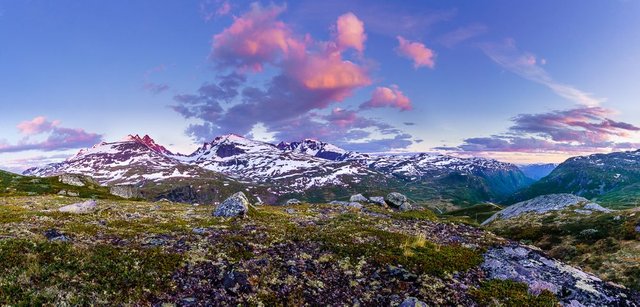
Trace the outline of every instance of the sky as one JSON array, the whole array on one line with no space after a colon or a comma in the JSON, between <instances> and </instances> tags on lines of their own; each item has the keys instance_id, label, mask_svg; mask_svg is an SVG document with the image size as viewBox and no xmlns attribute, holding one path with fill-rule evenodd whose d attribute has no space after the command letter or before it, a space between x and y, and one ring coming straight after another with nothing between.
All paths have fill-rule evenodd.
<instances>
[{"instance_id":1,"label":"sky","mask_svg":"<svg viewBox=\"0 0 640 307\"><path fill-rule=\"evenodd\" d=\"M262 2L213 0L149 1L126 0L100 1L0 0L0 169L18 172L32 166L63 160L81 149L102 141L117 141L129 134L148 134L171 150L187 154L218 135L233 133L268 142L293 141L310 137L362 152L435 152L463 156L488 157L514 163L559 162L576 155L638 149L640 144L640 1L627 0L507 1L351 1L343 0Z\"/></svg>"}]
</instances>

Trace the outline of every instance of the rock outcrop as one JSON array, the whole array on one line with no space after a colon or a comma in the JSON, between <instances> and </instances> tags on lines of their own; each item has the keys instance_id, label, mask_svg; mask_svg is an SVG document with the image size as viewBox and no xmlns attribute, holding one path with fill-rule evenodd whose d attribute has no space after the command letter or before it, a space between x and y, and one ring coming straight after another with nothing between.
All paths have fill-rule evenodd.
<instances>
[{"instance_id":1,"label":"rock outcrop","mask_svg":"<svg viewBox=\"0 0 640 307\"><path fill-rule=\"evenodd\" d=\"M488 224L497 219L508 219L516 217L526 213L535 213L542 214L547 212L563 210L572 206L580 207L576 210L584 210L579 213L585 213L584 211L591 211L608 212L612 210L604 208L597 204L590 202L588 199L570 194L550 194L541 196L525 201L514 204L498 212L482 223L482 225Z\"/></svg>"},{"instance_id":2,"label":"rock outcrop","mask_svg":"<svg viewBox=\"0 0 640 307\"><path fill-rule=\"evenodd\" d=\"M370 201L366 198L366 197L361 194L355 194L357 195L352 195L350 198L350 202L354 202L365 203Z\"/></svg>"},{"instance_id":3,"label":"rock outcrop","mask_svg":"<svg viewBox=\"0 0 640 307\"><path fill-rule=\"evenodd\" d=\"M564 306L638 306L630 292L623 288L603 281L595 276L584 272L561 262L546 257L541 253L519 245L514 244L505 246L492 248L484 255L485 260L482 266L488 278L493 279L510 280L525 283L529 286L530 292L537 294L545 290L552 292Z\"/></svg>"},{"instance_id":4,"label":"rock outcrop","mask_svg":"<svg viewBox=\"0 0 640 307\"><path fill-rule=\"evenodd\" d=\"M72 204L70 205L64 206L58 209L59 212L71 213L80 214L84 214L94 212L97 206L97 205L95 200L89 200L84 202Z\"/></svg>"},{"instance_id":5,"label":"rock outcrop","mask_svg":"<svg viewBox=\"0 0 640 307\"><path fill-rule=\"evenodd\" d=\"M248 211L249 205L249 201L246 196L243 192L237 192L223 202L217 206L213 213L214 216L219 217L229 217L244 216Z\"/></svg>"},{"instance_id":6,"label":"rock outcrop","mask_svg":"<svg viewBox=\"0 0 640 307\"><path fill-rule=\"evenodd\" d=\"M85 184L82 179L81 176L72 174L63 174L59 176L59 181L62 183L74 186L82 187L86 185Z\"/></svg>"},{"instance_id":7,"label":"rock outcrop","mask_svg":"<svg viewBox=\"0 0 640 307\"><path fill-rule=\"evenodd\" d=\"M140 197L141 196L139 190L139 189L132 185L118 185L110 187L110 193L113 195L127 199L136 198Z\"/></svg>"},{"instance_id":8,"label":"rock outcrop","mask_svg":"<svg viewBox=\"0 0 640 307\"><path fill-rule=\"evenodd\" d=\"M385 199L386 203L393 207L404 211L408 210L412 207L411 206L406 196L400 193L396 192L392 192L387 195Z\"/></svg>"}]
</instances>

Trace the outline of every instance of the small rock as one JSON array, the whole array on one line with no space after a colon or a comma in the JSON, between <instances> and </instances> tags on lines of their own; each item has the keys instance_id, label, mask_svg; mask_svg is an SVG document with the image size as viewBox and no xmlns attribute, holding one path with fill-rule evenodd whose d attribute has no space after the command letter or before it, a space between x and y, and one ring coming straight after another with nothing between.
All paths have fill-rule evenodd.
<instances>
[{"instance_id":1,"label":"small rock","mask_svg":"<svg viewBox=\"0 0 640 307\"><path fill-rule=\"evenodd\" d=\"M401 267L394 266L390 264L387 268L389 275L400 280L405 281L413 281L417 280L418 276L417 275L412 273Z\"/></svg>"},{"instance_id":2,"label":"small rock","mask_svg":"<svg viewBox=\"0 0 640 307\"><path fill-rule=\"evenodd\" d=\"M58 229L49 229L44 232L44 236L50 241L70 242L70 238L65 235L57 230Z\"/></svg>"},{"instance_id":3,"label":"small rock","mask_svg":"<svg viewBox=\"0 0 640 307\"><path fill-rule=\"evenodd\" d=\"M97 205L95 200L89 200L81 203L77 203L65 206L58 209L59 212L62 212L80 214L90 213L94 211L95 211Z\"/></svg>"},{"instance_id":4,"label":"small rock","mask_svg":"<svg viewBox=\"0 0 640 307\"><path fill-rule=\"evenodd\" d=\"M245 293L251 291L251 286L249 283L247 274L233 270L232 270L224 275L223 285L226 290L235 293Z\"/></svg>"},{"instance_id":5,"label":"small rock","mask_svg":"<svg viewBox=\"0 0 640 307\"><path fill-rule=\"evenodd\" d=\"M639 224L635 227L635 231L638 233L640 233L640 224Z\"/></svg>"},{"instance_id":6,"label":"small rock","mask_svg":"<svg viewBox=\"0 0 640 307\"><path fill-rule=\"evenodd\" d=\"M376 204L382 206L386 206L386 201L385 203L384 197L380 196L372 196L374 197L370 197L369 200L371 203Z\"/></svg>"},{"instance_id":7,"label":"small rock","mask_svg":"<svg viewBox=\"0 0 640 307\"><path fill-rule=\"evenodd\" d=\"M243 192L237 192L220 204L216 208L213 215L219 217L227 217L244 216L248 211L249 206L249 202L247 198Z\"/></svg>"},{"instance_id":8,"label":"small rock","mask_svg":"<svg viewBox=\"0 0 640 307\"><path fill-rule=\"evenodd\" d=\"M409 211L413 210L413 206L408 202L406 202L402 204L399 209L401 211Z\"/></svg>"},{"instance_id":9,"label":"small rock","mask_svg":"<svg viewBox=\"0 0 640 307\"><path fill-rule=\"evenodd\" d=\"M350 198L350 202L358 202L362 203L364 202L368 202L368 199L361 194L355 194L357 195L352 195Z\"/></svg>"},{"instance_id":10,"label":"small rock","mask_svg":"<svg viewBox=\"0 0 640 307\"><path fill-rule=\"evenodd\" d=\"M289 208L285 210L288 214L295 214L296 211L293 209Z\"/></svg>"},{"instance_id":11,"label":"small rock","mask_svg":"<svg viewBox=\"0 0 640 307\"><path fill-rule=\"evenodd\" d=\"M62 190L58 192L57 195L67 195L67 191L66 190Z\"/></svg>"},{"instance_id":12,"label":"small rock","mask_svg":"<svg viewBox=\"0 0 640 307\"><path fill-rule=\"evenodd\" d=\"M294 198L293 199L289 199L286 203L286 205L299 205L303 203L299 200Z\"/></svg>"},{"instance_id":13,"label":"small rock","mask_svg":"<svg viewBox=\"0 0 640 307\"><path fill-rule=\"evenodd\" d=\"M206 230L203 228L193 228L192 231L195 234L201 235L205 234Z\"/></svg>"},{"instance_id":14,"label":"small rock","mask_svg":"<svg viewBox=\"0 0 640 307\"><path fill-rule=\"evenodd\" d=\"M385 200L388 204L396 208L402 208L404 204L404 208L406 209L408 205L411 205L408 203L408 199L405 195L395 192L393 192L388 194Z\"/></svg>"},{"instance_id":15,"label":"small rock","mask_svg":"<svg viewBox=\"0 0 640 307\"><path fill-rule=\"evenodd\" d=\"M401 307L427 307L428 305L426 303L421 301L414 297L410 297L406 299L398 306Z\"/></svg>"}]
</instances>

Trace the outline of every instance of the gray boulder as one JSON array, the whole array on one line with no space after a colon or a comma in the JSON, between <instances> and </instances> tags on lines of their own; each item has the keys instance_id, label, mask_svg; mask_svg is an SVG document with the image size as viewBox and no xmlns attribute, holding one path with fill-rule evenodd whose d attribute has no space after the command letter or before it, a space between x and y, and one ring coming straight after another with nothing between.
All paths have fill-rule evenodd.
<instances>
[{"instance_id":1,"label":"gray boulder","mask_svg":"<svg viewBox=\"0 0 640 307\"><path fill-rule=\"evenodd\" d=\"M581 207L578 212L583 214L587 211L610 212L611 210L604 208L597 204L591 202L585 198L570 194L550 194L536 197L532 199L514 204L498 212L482 223L482 225L486 225L497 219L508 219L520 216L526 213L536 213L541 214L552 211L560 211L572 206Z\"/></svg>"},{"instance_id":2,"label":"gray boulder","mask_svg":"<svg viewBox=\"0 0 640 307\"><path fill-rule=\"evenodd\" d=\"M77 175L69 174L63 174L59 176L59 182L66 184L80 187L85 186L85 184L81 176Z\"/></svg>"},{"instance_id":3,"label":"gray boulder","mask_svg":"<svg viewBox=\"0 0 640 307\"><path fill-rule=\"evenodd\" d=\"M390 193L389 193L385 199L386 203L393 207L398 208L400 208L410 206L408 202L408 198L404 195L400 193L394 192Z\"/></svg>"},{"instance_id":4,"label":"gray boulder","mask_svg":"<svg viewBox=\"0 0 640 307\"><path fill-rule=\"evenodd\" d=\"M428 306L425 302L421 301L414 297L410 297L406 299L398 306L401 307L426 307Z\"/></svg>"},{"instance_id":5,"label":"gray boulder","mask_svg":"<svg viewBox=\"0 0 640 307\"><path fill-rule=\"evenodd\" d=\"M249 206L249 201L246 196L243 192L237 192L218 205L212 214L217 217L227 217L244 216L248 212Z\"/></svg>"},{"instance_id":6,"label":"gray boulder","mask_svg":"<svg viewBox=\"0 0 640 307\"><path fill-rule=\"evenodd\" d=\"M365 203L369 201L368 199L361 194L355 194L357 195L353 195L350 197L350 201L353 202Z\"/></svg>"},{"instance_id":7,"label":"gray boulder","mask_svg":"<svg viewBox=\"0 0 640 307\"><path fill-rule=\"evenodd\" d=\"M89 200L84 202L72 204L70 205L64 206L58 209L59 212L73 213L78 214L84 214L94 212L97 206L97 205L95 200Z\"/></svg>"},{"instance_id":8,"label":"gray boulder","mask_svg":"<svg viewBox=\"0 0 640 307\"><path fill-rule=\"evenodd\" d=\"M352 208L357 209L362 209L363 207L363 205L357 202L349 201L333 201L328 204L334 205L338 205Z\"/></svg>"},{"instance_id":9,"label":"gray boulder","mask_svg":"<svg viewBox=\"0 0 640 307\"><path fill-rule=\"evenodd\" d=\"M110 194L123 198L128 199L140 197L140 194L139 189L134 186L130 185L115 185L117 186L112 186L110 189Z\"/></svg>"},{"instance_id":10,"label":"gray boulder","mask_svg":"<svg viewBox=\"0 0 640 307\"><path fill-rule=\"evenodd\" d=\"M286 205L299 205L303 203L299 200L294 198L295 199L289 199L286 203Z\"/></svg>"},{"instance_id":11,"label":"gray boulder","mask_svg":"<svg viewBox=\"0 0 640 307\"><path fill-rule=\"evenodd\" d=\"M605 282L595 276L553 259L548 258L541 253L517 244L491 248L484 254L484 262L481 266L489 279L511 280L528 284L531 293L538 294L545 290L553 292L564 306L639 306L634 303L633 293L619 286Z\"/></svg>"},{"instance_id":12,"label":"gray boulder","mask_svg":"<svg viewBox=\"0 0 640 307\"><path fill-rule=\"evenodd\" d=\"M382 206L386 206L386 201L385 203L384 197L380 196L373 196L369 198L369 201L374 204L376 204Z\"/></svg>"}]
</instances>

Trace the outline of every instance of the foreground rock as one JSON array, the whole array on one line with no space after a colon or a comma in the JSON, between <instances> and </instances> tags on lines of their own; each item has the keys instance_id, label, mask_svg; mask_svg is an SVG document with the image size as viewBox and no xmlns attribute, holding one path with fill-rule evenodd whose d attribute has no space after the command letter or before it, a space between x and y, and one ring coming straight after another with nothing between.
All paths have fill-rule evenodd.
<instances>
[{"instance_id":1,"label":"foreground rock","mask_svg":"<svg viewBox=\"0 0 640 307\"><path fill-rule=\"evenodd\" d=\"M412 207L408 199L405 195L395 192L391 192L393 193L389 193L385 199L386 203L393 207L398 209L402 211L408 211L412 209Z\"/></svg>"},{"instance_id":2,"label":"foreground rock","mask_svg":"<svg viewBox=\"0 0 640 307\"><path fill-rule=\"evenodd\" d=\"M514 204L498 212L482 223L482 225L488 224L497 219L510 219L530 212L540 214L552 211L557 211L565 209L572 206L577 206L578 213L583 213L596 211L601 212L610 212L611 210L602 207L597 204L590 202L588 199L570 194L550 194L541 196L525 201Z\"/></svg>"},{"instance_id":3,"label":"foreground rock","mask_svg":"<svg viewBox=\"0 0 640 307\"><path fill-rule=\"evenodd\" d=\"M84 202L72 204L70 205L64 206L58 209L59 212L71 213L80 214L85 214L93 212L96 209L97 205L95 200L89 200Z\"/></svg>"},{"instance_id":4,"label":"foreground rock","mask_svg":"<svg viewBox=\"0 0 640 307\"><path fill-rule=\"evenodd\" d=\"M286 203L286 205L299 205L303 203L299 200L294 198L295 199L289 199Z\"/></svg>"},{"instance_id":5,"label":"foreground rock","mask_svg":"<svg viewBox=\"0 0 640 307\"><path fill-rule=\"evenodd\" d=\"M350 198L350 202L354 202L365 203L369 201L366 197L361 194L355 194L357 195L352 195Z\"/></svg>"},{"instance_id":6,"label":"foreground rock","mask_svg":"<svg viewBox=\"0 0 640 307\"><path fill-rule=\"evenodd\" d=\"M363 205L357 202L351 201L333 201L328 204L334 205L338 205L352 208L357 209L362 209L363 207Z\"/></svg>"},{"instance_id":7,"label":"foreground rock","mask_svg":"<svg viewBox=\"0 0 640 307\"><path fill-rule=\"evenodd\" d=\"M637 297L632 297L632 293L622 288L603 281L597 277L555 260L545 257L539 252L514 244L514 245L492 248L484 255L485 261L482 266L488 277L492 279L511 280L528 284L530 293L538 294L545 290L552 292L562 304L570 306L638 306Z\"/></svg>"},{"instance_id":8,"label":"foreground rock","mask_svg":"<svg viewBox=\"0 0 640 307\"><path fill-rule=\"evenodd\" d=\"M217 217L229 217L244 216L248 211L249 205L249 201L246 196L243 192L237 192L216 207L213 215Z\"/></svg>"},{"instance_id":9,"label":"foreground rock","mask_svg":"<svg viewBox=\"0 0 640 307\"><path fill-rule=\"evenodd\" d=\"M386 206L386 201L385 203L384 197L380 196L372 196L374 197L370 197L369 200L371 203L376 204L382 206Z\"/></svg>"}]
</instances>

